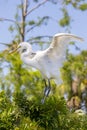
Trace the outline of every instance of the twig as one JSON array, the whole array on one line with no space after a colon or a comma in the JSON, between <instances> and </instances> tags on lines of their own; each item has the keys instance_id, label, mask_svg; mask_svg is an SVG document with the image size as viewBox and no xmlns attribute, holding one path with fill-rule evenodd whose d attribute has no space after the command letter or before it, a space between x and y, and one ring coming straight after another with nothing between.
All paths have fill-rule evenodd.
<instances>
[{"instance_id":1,"label":"twig","mask_svg":"<svg viewBox=\"0 0 87 130\"><path fill-rule=\"evenodd\" d=\"M20 28L19 23L17 21L10 19L4 18L0 18L0 21L6 21L11 22L16 24L18 28Z\"/></svg>"},{"instance_id":2,"label":"twig","mask_svg":"<svg viewBox=\"0 0 87 130\"><path fill-rule=\"evenodd\" d=\"M29 14L39 7L47 2L49 0L44 0L44 1L40 3L30 10L25 14L25 16L29 15Z\"/></svg>"},{"instance_id":3,"label":"twig","mask_svg":"<svg viewBox=\"0 0 87 130\"><path fill-rule=\"evenodd\" d=\"M32 30L39 25L35 25L33 26L26 31L26 33L30 32Z\"/></svg>"},{"instance_id":4,"label":"twig","mask_svg":"<svg viewBox=\"0 0 87 130\"><path fill-rule=\"evenodd\" d=\"M32 43L30 44L42 43L46 43L46 44L51 42L45 41L33 41L29 43Z\"/></svg>"},{"instance_id":5,"label":"twig","mask_svg":"<svg viewBox=\"0 0 87 130\"><path fill-rule=\"evenodd\" d=\"M52 36L46 35L42 36L37 36L33 38L29 39L32 40L44 38L52 38Z\"/></svg>"},{"instance_id":6,"label":"twig","mask_svg":"<svg viewBox=\"0 0 87 130\"><path fill-rule=\"evenodd\" d=\"M1 42L0 43L1 44L5 46L10 46L10 44Z\"/></svg>"},{"instance_id":7,"label":"twig","mask_svg":"<svg viewBox=\"0 0 87 130\"><path fill-rule=\"evenodd\" d=\"M27 33L34 29L34 28L39 26L40 22L39 20L35 25L28 29L26 32ZM41 23L46 19L47 19L51 18L49 16L45 16L42 18L41 19L42 22Z\"/></svg>"},{"instance_id":8,"label":"twig","mask_svg":"<svg viewBox=\"0 0 87 130\"><path fill-rule=\"evenodd\" d=\"M38 23L40 22L37 22L36 25L34 25L30 28L26 30L26 33L30 32L32 30L37 27L38 27ZM46 20L44 19L49 19L53 20L57 23L58 23L57 19L55 19L49 16L45 16L41 19Z\"/></svg>"},{"instance_id":9,"label":"twig","mask_svg":"<svg viewBox=\"0 0 87 130\"><path fill-rule=\"evenodd\" d=\"M46 38L52 39L52 36L46 35L44 36L39 36L32 38L26 41L29 42L33 43L31 42L36 43L34 42L38 43L36 42L42 42L44 41L39 41L39 39ZM46 42L47 42L47 41L46 40Z\"/></svg>"},{"instance_id":10,"label":"twig","mask_svg":"<svg viewBox=\"0 0 87 130\"><path fill-rule=\"evenodd\" d=\"M0 18L0 21L7 21L15 23L17 23L17 21L10 19L4 18Z\"/></svg>"}]
</instances>

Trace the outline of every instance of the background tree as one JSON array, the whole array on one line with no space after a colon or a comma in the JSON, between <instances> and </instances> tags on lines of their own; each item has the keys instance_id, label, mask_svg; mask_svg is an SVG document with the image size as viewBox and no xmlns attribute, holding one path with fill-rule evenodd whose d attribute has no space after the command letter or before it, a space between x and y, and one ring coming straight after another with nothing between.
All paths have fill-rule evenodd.
<instances>
[{"instance_id":1,"label":"background tree","mask_svg":"<svg viewBox=\"0 0 87 130\"><path fill-rule=\"evenodd\" d=\"M33 19L34 20L28 20L29 15L34 11L48 2L52 2L54 4L59 4L59 1L51 0L44 0L39 2L38 0L33 0L37 4L33 8L29 10L30 2L31 1L25 0L20 0L20 5L17 6L17 12L14 20L8 18L8 19L4 18L0 18L1 22L3 21L7 21L12 23L9 28L9 31L15 35L10 44L5 44L8 48L0 53L0 84L1 88L0 97L0 129L10 130L9 129L19 130L23 129L24 130L31 130L35 129L40 130L45 130L52 129L56 130L61 129L61 130L68 129L70 130L75 129L81 129L86 130L87 128L87 119L86 115L82 116L79 116L79 114L74 114L69 112L67 105L68 105L71 110L75 110L79 108L83 108L83 104L85 109L87 109L86 88L86 66L86 54L87 52L83 52L77 56L69 55L68 53L67 57L67 61L65 62L63 67L61 71L64 82L60 87L55 88L54 82L53 85L52 92L44 104L41 104L41 100L43 97L43 93L44 85L41 83L43 82L41 76L39 72L35 70L35 71L30 69L26 69L26 67L22 62L18 54L13 54L11 57L8 53L9 51L14 49L18 44L19 43L25 40L30 42L31 44L38 43L41 50L44 46L43 42L47 44L44 45L47 46L52 37L47 35L34 37L27 37L27 36L31 30L33 30L37 27L39 27L43 25L49 24L49 19L54 20L53 18L49 16L45 16L37 18L37 20ZM62 1L62 8L61 10L64 16L60 19L58 23L61 27L65 28L66 31L70 31L70 28L71 18L67 9L67 7L71 4L74 8L78 10L83 10L82 11L87 9L87 4L83 1L77 0L73 1L65 0L67 1ZM64 95L68 95L67 97L68 101L66 106L66 102L64 98L63 99Z\"/></svg>"}]
</instances>

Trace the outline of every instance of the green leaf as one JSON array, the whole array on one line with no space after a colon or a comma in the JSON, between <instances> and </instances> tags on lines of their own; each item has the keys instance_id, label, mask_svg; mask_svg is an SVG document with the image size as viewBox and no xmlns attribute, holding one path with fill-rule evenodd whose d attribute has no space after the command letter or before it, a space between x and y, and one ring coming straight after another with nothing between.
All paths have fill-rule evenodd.
<instances>
[{"instance_id":1,"label":"green leaf","mask_svg":"<svg viewBox=\"0 0 87 130\"><path fill-rule=\"evenodd\" d=\"M69 25L70 23L70 18L68 16L63 18L59 21L60 26L64 27Z\"/></svg>"},{"instance_id":2,"label":"green leaf","mask_svg":"<svg viewBox=\"0 0 87 130\"><path fill-rule=\"evenodd\" d=\"M35 23L34 19L33 21L32 19L31 22L30 20L28 24L30 25L34 25Z\"/></svg>"},{"instance_id":3,"label":"green leaf","mask_svg":"<svg viewBox=\"0 0 87 130\"><path fill-rule=\"evenodd\" d=\"M63 19L62 17L59 21L60 26L64 27L69 25L70 23L70 17L66 9L67 8L63 8L61 9L63 13Z\"/></svg>"},{"instance_id":4,"label":"green leaf","mask_svg":"<svg viewBox=\"0 0 87 130\"><path fill-rule=\"evenodd\" d=\"M87 10L87 3L83 4L82 3L79 7L79 9L81 9L83 11Z\"/></svg>"},{"instance_id":5,"label":"green leaf","mask_svg":"<svg viewBox=\"0 0 87 130\"><path fill-rule=\"evenodd\" d=\"M8 29L11 33L14 31L14 28L12 24Z\"/></svg>"}]
</instances>

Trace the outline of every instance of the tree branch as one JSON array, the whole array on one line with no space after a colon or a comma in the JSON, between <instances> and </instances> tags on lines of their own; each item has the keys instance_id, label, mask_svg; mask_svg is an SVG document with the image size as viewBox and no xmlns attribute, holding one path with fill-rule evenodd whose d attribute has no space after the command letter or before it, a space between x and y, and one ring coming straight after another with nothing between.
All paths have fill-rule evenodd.
<instances>
[{"instance_id":1,"label":"tree branch","mask_svg":"<svg viewBox=\"0 0 87 130\"><path fill-rule=\"evenodd\" d=\"M36 23L36 24L31 27L28 29L27 29L26 33L27 33L34 29L34 28L39 26L45 19L49 19L49 16L43 16L45 17L41 18L42 19L37 22Z\"/></svg>"},{"instance_id":2,"label":"tree branch","mask_svg":"<svg viewBox=\"0 0 87 130\"><path fill-rule=\"evenodd\" d=\"M35 25L33 26L26 31L26 33L30 32L32 30L39 25Z\"/></svg>"},{"instance_id":3,"label":"tree branch","mask_svg":"<svg viewBox=\"0 0 87 130\"><path fill-rule=\"evenodd\" d=\"M18 28L20 28L19 23L17 21L10 19L4 18L0 18L0 21L4 21L11 22L17 25Z\"/></svg>"},{"instance_id":4,"label":"tree branch","mask_svg":"<svg viewBox=\"0 0 87 130\"><path fill-rule=\"evenodd\" d=\"M37 36L33 38L29 39L31 40L35 39L33 40L37 39L46 38L52 38L54 36L45 35L43 36Z\"/></svg>"},{"instance_id":5,"label":"tree branch","mask_svg":"<svg viewBox=\"0 0 87 130\"><path fill-rule=\"evenodd\" d=\"M26 33L30 32L32 30L37 27L38 27L38 25L40 21L38 22L34 25L28 29L27 28ZM43 21L47 19L50 19L55 21L57 23L59 22L55 19L49 16L45 16L42 18L42 22Z\"/></svg>"},{"instance_id":6,"label":"tree branch","mask_svg":"<svg viewBox=\"0 0 87 130\"><path fill-rule=\"evenodd\" d=\"M22 10L22 15L21 26L20 31L21 37L21 41L24 41L25 37L25 22L26 16L25 15L27 11L28 5L28 0L24 0L24 2L21 0Z\"/></svg>"},{"instance_id":7,"label":"tree branch","mask_svg":"<svg viewBox=\"0 0 87 130\"><path fill-rule=\"evenodd\" d=\"M28 0L24 0L24 8L23 6L24 10L24 15L25 17L27 12L28 6Z\"/></svg>"},{"instance_id":8,"label":"tree branch","mask_svg":"<svg viewBox=\"0 0 87 130\"><path fill-rule=\"evenodd\" d=\"M32 38L26 41L28 42L32 42L33 40L33 43L37 42L38 41L43 38L47 38L52 39L53 36L46 35L42 36L37 36ZM42 42L41 40L40 42ZM46 40L46 42L47 42L47 41ZM34 42L34 41L35 41L35 42Z\"/></svg>"},{"instance_id":9,"label":"tree branch","mask_svg":"<svg viewBox=\"0 0 87 130\"><path fill-rule=\"evenodd\" d=\"M6 43L0 42L0 44L6 46L10 46L10 44Z\"/></svg>"},{"instance_id":10,"label":"tree branch","mask_svg":"<svg viewBox=\"0 0 87 130\"><path fill-rule=\"evenodd\" d=\"M36 9L40 7L40 6L44 4L49 0L44 0L44 1L40 3L30 10L24 15L27 16L28 15Z\"/></svg>"},{"instance_id":11,"label":"tree branch","mask_svg":"<svg viewBox=\"0 0 87 130\"><path fill-rule=\"evenodd\" d=\"M15 23L17 23L17 21L10 19L4 18L0 18L0 21L7 21Z\"/></svg>"},{"instance_id":12,"label":"tree branch","mask_svg":"<svg viewBox=\"0 0 87 130\"><path fill-rule=\"evenodd\" d=\"M38 40L38 41L31 41L30 43L32 44L36 44L36 43L46 43L47 44L47 43L50 43L50 41L41 41L41 40ZM29 42L29 41L28 41Z\"/></svg>"}]
</instances>

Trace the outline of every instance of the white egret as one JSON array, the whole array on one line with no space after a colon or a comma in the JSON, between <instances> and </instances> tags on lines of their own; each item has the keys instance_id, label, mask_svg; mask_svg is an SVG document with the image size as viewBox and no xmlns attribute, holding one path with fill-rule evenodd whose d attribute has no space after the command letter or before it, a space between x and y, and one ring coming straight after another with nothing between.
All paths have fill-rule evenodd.
<instances>
[{"instance_id":1,"label":"white egret","mask_svg":"<svg viewBox=\"0 0 87 130\"><path fill-rule=\"evenodd\" d=\"M37 69L41 72L42 75L45 80L45 82L47 79L47 82L46 81L45 83L46 88L45 89L45 93L44 91L45 96L49 96L48 95L50 91L51 86L50 81L52 79L54 79L55 83L58 84L61 82L60 73L60 68L62 67L64 60L65 62L66 56L66 50L68 47L70 41L77 41L75 40L83 41L83 39L82 38L72 34L64 33L61 33L54 35L52 42L49 47L49 48L46 49L46 50L34 52L32 49L32 47L29 43L25 42L20 43L16 49L14 51L18 50L20 54L21 58L22 59L24 63ZM48 84L46 83L48 82Z\"/></svg>"}]
</instances>

